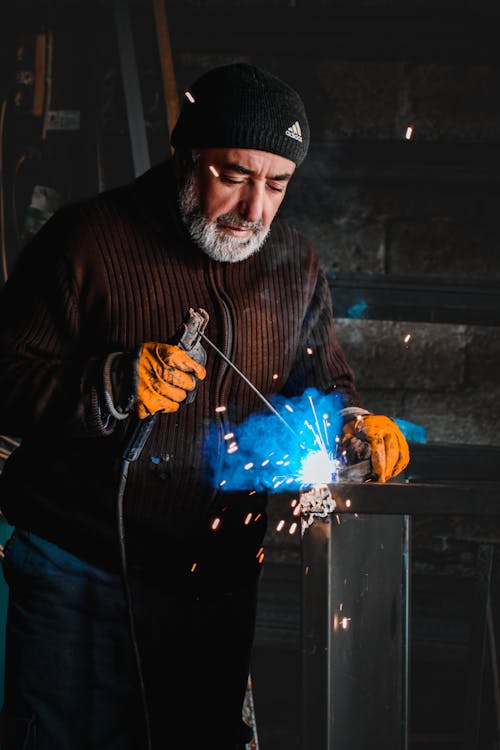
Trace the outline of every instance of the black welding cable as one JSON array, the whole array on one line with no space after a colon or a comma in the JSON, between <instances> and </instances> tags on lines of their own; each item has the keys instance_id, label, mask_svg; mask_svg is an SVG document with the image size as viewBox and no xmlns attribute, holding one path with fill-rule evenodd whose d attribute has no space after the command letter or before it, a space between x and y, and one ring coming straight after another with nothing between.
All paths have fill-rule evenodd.
<instances>
[{"instance_id":1,"label":"black welding cable","mask_svg":"<svg viewBox=\"0 0 500 750\"><path fill-rule=\"evenodd\" d=\"M147 701L139 647L137 641L133 608L127 565L124 520L123 503L130 461L123 459L121 464L120 475L117 497L117 517L118 537L120 550L121 570L124 591L128 614L128 622L130 635L134 653L144 715L146 738L146 750L152 750L152 744L149 711Z\"/></svg>"},{"instance_id":2,"label":"black welding cable","mask_svg":"<svg viewBox=\"0 0 500 750\"><path fill-rule=\"evenodd\" d=\"M128 472L130 463L137 460L147 440L156 420L157 413L137 422L132 431L121 462L120 475L117 496L117 521L123 585L128 612L129 629L134 652L143 708L147 741L146 750L151 750L151 735L149 711L147 703L140 653L135 630L135 622L127 567L123 504ZM197 335L208 343L237 373L259 396L270 410L274 413L298 439L298 436L290 426L263 395L234 364L234 363L203 334L203 328L198 325Z\"/></svg>"}]
</instances>

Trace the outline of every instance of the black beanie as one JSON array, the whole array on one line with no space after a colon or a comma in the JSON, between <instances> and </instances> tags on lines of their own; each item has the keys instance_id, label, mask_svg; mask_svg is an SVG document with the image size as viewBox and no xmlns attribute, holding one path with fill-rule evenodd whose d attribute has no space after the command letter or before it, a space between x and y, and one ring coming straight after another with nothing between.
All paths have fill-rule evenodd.
<instances>
[{"instance_id":1,"label":"black beanie","mask_svg":"<svg viewBox=\"0 0 500 750\"><path fill-rule=\"evenodd\" d=\"M210 70L195 81L186 93L181 112L171 135L171 145L175 148L183 147L194 148L213 147L257 149L276 154L291 160L298 166L306 156L310 138L309 127L303 103L297 92L284 82L266 71L245 63L235 63Z\"/></svg>"}]
</instances>

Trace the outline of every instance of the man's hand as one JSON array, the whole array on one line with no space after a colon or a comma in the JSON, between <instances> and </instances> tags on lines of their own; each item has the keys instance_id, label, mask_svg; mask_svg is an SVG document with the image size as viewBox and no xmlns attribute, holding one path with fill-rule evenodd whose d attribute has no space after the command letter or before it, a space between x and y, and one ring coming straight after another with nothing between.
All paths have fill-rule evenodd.
<instances>
[{"instance_id":1,"label":"man's hand","mask_svg":"<svg viewBox=\"0 0 500 750\"><path fill-rule=\"evenodd\" d=\"M195 389L198 380L204 380L206 373L205 368L177 346L165 343L147 342L141 347L138 364L138 381L136 405L139 418L142 419L158 412L168 413L177 411L181 402L187 398L187 392Z\"/></svg>"},{"instance_id":2,"label":"man's hand","mask_svg":"<svg viewBox=\"0 0 500 750\"><path fill-rule=\"evenodd\" d=\"M372 470L377 482L385 482L392 477L398 474L408 465L410 457L408 444L403 434L396 423L387 416L367 414L348 421L343 427L342 448L346 451L348 459L354 457L359 460L370 457L372 466Z\"/></svg>"}]
</instances>

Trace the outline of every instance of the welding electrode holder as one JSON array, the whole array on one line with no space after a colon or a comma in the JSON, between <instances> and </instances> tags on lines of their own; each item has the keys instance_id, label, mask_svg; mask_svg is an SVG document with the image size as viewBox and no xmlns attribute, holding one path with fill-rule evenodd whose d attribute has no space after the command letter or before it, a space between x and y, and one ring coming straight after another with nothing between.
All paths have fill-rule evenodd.
<instances>
[{"instance_id":1,"label":"welding electrode holder","mask_svg":"<svg viewBox=\"0 0 500 750\"><path fill-rule=\"evenodd\" d=\"M201 338L209 319L208 313L202 307L197 310L190 308L181 325L173 336L167 343L175 345L188 353L199 364L205 365L207 357L206 352L201 343ZM156 413L136 422L132 429L123 457L123 461L132 462L138 459L145 445L158 416ZM189 392L183 404L190 403L194 400L196 393L196 388Z\"/></svg>"}]
</instances>

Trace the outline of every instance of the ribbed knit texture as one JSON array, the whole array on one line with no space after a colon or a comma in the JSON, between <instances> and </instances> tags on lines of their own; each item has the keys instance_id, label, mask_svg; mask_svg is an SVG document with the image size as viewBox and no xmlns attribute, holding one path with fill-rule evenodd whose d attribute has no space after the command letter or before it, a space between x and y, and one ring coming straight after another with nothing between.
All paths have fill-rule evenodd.
<instances>
[{"instance_id":1,"label":"ribbed knit texture","mask_svg":"<svg viewBox=\"0 0 500 750\"><path fill-rule=\"evenodd\" d=\"M105 194L85 204L64 209L48 222L27 248L0 297L0 431L24 439L0 478L0 506L10 520L96 561L104 561L115 548L116 485L126 423L104 423L100 412L102 363L111 351L131 352L145 340L167 340L178 327L189 307L205 307L210 317L206 333L267 397L280 390L295 396L311 385L323 390L342 388L351 403L358 403L350 371L334 334L329 289L314 252L297 233L276 220L263 250L243 262L231 264L212 261L192 244L178 217L170 163L155 168L128 187ZM215 407L225 405L227 422L234 424L264 407L254 392L208 348L207 375L193 403L182 406L177 414L161 415L140 459L130 466L125 503L126 520L131 547L161 549L166 537L186 540L203 523L214 492L205 483L202 450L208 425L216 419ZM246 503L262 501L246 496Z\"/></svg>"},{"instance_id":2,"label":"ribbed knit texture","mask_svg":"<svg viewBox=\"0 0 500 750\"><path fill-rule=\"evenodd\" d=\"M189 97L184 98L180 116L172 133L171 142L173 147L229 147L262 150L283 156L299 165L307 154L310 137L309 126L303 103L297 92L286 83L273 75L255 66L244 63L237 63L210 70L193 83L189 90Z\"/></svg>"}]
</instances>

